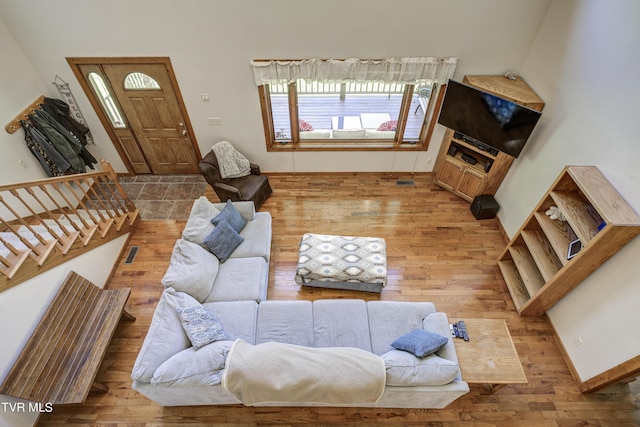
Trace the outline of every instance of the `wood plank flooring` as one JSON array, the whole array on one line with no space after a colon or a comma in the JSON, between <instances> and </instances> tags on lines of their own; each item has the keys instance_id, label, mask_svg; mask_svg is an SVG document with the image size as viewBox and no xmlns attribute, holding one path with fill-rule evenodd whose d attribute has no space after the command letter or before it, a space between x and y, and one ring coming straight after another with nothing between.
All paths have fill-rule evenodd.
<instances>
[{"instance_id":1,"label":"wood plank flooring","mask_svg":"<svg viewBox=\"0 0 640 427\"><path fill-rule=\"evenodd\" d=\"M529 382L524 385L509 385L493 393L478 385L472 385L469 393L442 410L359 408L253 408L241 406L161 407L131 389L130 372L147 330L161 290L159 283L167 268L173 245L184 227L185 221L142 221L129 244L141 247L133 263L126 266L121 260L109 288L132 287L128 310L138 319L133 323L124 322L118 328L96 380L111 387L107 394L91 394L84 405L55 408L52 414L43 414L38 425L161 426L186 425L391 425L507 427L514 426L556 427L573 426L640 426L640 388L634 383L614 387L597 394L581 394L561 356L546 317L519 318L495 262L505 243L496 219L477 221L470 213L468 203L433 184L430 175L336 174L292 175L269 175L274 192L262 207L273 215L273 238L268 299L355 298L418 301L432 301L452 319L486 317L506 320ZM302 289L293 281L299 238L306 231L350 235L379 236L387 239L389 279L381 295L340 290ZM413 186L398 186L395 180L414 180ZM208 188L204 195L217 202L216 196Z\"/></svg>"}]
</instances>

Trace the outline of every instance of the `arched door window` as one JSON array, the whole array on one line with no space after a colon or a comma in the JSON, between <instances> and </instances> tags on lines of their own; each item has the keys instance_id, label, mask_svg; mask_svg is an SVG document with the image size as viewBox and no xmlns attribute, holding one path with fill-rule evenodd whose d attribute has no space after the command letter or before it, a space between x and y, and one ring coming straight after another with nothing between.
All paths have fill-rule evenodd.
<instances>
[{"instance_id":1,"label":"arched door window","mask_svg":"<svg viewBox=\"0 0 640 427\"><path fill-rule=\"evenodd\" d=\"M103 78L98 74L94 72L90 72L87 76L87 78L97 96L97 97L114 128L121 129L126 128L126 125L122 115L119 110Z\"/></svg>"},{"instance_id":2,"label":"arched door window","mask_svg":"<svg viewBox=\"0 0 640 427\"><path fill-rule=\"evenodd\" d=\"M124 82L124 89L127 90L160 90L161 88L157 81L151 77L146 74L139 72L134 72L127 75Z\"/></svg>"}]
</instances>

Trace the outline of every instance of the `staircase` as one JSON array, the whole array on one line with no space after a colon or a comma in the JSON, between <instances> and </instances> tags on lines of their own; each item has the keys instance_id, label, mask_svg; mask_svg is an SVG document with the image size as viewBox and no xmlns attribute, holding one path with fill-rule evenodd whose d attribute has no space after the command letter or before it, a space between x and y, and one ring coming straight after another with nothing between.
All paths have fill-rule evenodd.
<instances>
[{"instance_id":1,"label":"staircase","mask_svg":"<svg viewBox=\"0 0 640 427\"><path fill-rule=\"evenodd\" d=\"M106 160L101 160L102 171L52 178L24 183L0 186L0 291L10 288L51 268L133 230L139 218L139 212L120 185L113 169Z\"/></svg>"}]
</instances>

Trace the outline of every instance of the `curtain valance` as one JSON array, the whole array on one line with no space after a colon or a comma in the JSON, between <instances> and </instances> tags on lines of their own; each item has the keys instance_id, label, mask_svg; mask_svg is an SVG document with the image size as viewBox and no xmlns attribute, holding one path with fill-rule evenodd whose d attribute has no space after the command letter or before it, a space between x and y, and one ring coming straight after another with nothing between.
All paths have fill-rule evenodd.
<instances>
[{"instance_id":1,"label":"curtain valance","mask_svg":"<svg viewBox=\"0 0 640 427\"><path fill-rule=\"evenodd\" d=\"M358 82L371 81L381 81L387 83L401 83L414 84L417 80L426 79L444 83L453 76L457 62L457 57L406 57L402 58L370 59L351 58L342 60L332 59L276 60L251 61L256 86L277 82L285 81L290 83L300 78L309 80L339 82L354 81Z\"/></svg>"}]
</instances>

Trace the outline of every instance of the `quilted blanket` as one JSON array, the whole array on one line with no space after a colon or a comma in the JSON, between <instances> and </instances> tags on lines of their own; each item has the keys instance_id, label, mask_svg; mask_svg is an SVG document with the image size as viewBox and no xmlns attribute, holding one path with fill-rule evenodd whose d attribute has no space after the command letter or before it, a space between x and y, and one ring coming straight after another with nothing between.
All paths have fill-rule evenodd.
<instances>
[{"instance_id":1,"label":"quilted blanket","mask_svg":"<svg viewBox=\"0 0 640 427\"><path fill-rule=\"evenodd\" d=\"M370 403L376 403L383 394L386 376L384 361L376 355L358 348L342 347L316 348L273 342L251 345L238 338L234 343L227 357L222 383L223 387L245 405L300 403L324 404L337 406Z\"/></svg>"},{"instance_id":2,"label":"quilted blanket","mask_svg":"<svg viewBox=\"0 0 640 427\"><path fill-rule=\"evenodd\" d=\"M220 141L213 146L212 149L216 156L218 163L220 174L223 179L230 178L236 178L248 175L250 174L250 162L227 141Z\"/></svg>"}]
</instances>

